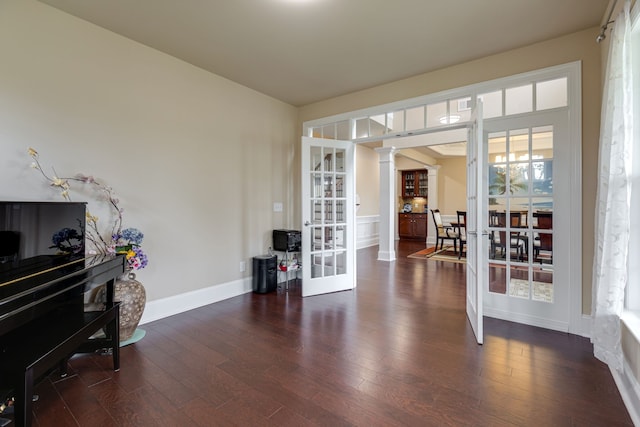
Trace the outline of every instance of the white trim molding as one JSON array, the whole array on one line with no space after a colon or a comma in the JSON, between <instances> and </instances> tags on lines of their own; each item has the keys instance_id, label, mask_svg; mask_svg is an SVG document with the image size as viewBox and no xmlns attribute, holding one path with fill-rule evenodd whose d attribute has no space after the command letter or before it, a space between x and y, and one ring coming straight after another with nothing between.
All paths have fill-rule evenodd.
<instances>
[{"instance_id":1,"label":"white trim molding","mask_svg":"<svg viewBox=\"0 0 640 427\"><path fill-rule=\"evenodd\" d=\"M359 249L377 245L379 244L379 229L380 219L379 215L371 215L367 216L356 216L356 248Z\"/></svg>"},{"instance_id":2,"label":"white trim molding","mask_svg":"<svg viewBox=\"0 0 640 427\"><path fill-rule=\"evenodd\" d=\"M164 318L227 299L247 293L252 291L252 277L246 277L241 279L177 295L148 302L145 307L143 315L140 322L140 325Z\"/></svg>"},{"instance_id":3,"label":"white trim molding","mask_svg":"<svg viewBox=\"0 0 640 427\"><path fill-rule=\"evenodd\" d=\"M525 314L517 312L507 311L495 308L484 306L484 315L488 317L539 327L562 332L569 332L569 326L568 322L555 321L542 317Z\"/></svg>"},{"instance_id":4,"label":"white trim molding","mask_svg":"<svg viewBox=\"0 0 640 427\"><path fill-rule=\"evenodd\" d=\"M640 385L635 377L631 368L626 358L624 358L623 368L623 372L619 372L614 369L610 370L623 401L635 426L640 426Z\"/></svg>"},{"instance_id":5,"label":"white trim molding","mask_svg":"<svg viewBox=\"0 0 640 427\"><path fill-rule=\"evenodd\" d=\"M614 369L610 369L613 379L633 422L635 426L640 426L640 384L636 376L634 369L640 371L640 356L637 354L640 349L640 314L636 312L630 312L628 311L623 313L621 320L629 331L630 336L626 339L623 336L623 370L620 372ZM583 314L582 319L582 336L589 339L591 335L592 316Z\"/></svg>"}]
</instances>

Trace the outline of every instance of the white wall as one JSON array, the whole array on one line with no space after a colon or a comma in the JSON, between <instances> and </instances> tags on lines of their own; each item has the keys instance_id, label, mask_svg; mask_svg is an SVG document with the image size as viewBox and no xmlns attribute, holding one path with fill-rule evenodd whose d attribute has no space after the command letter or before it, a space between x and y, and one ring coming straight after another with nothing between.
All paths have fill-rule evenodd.
<instances>
[{"instance_id":1,"label":"white wall","mask_svg":"<svg viewBox=\"0 0 640 427\"><path fill-rule=\"evenodd\" d=\"M135 226L145 233L144 247L150 258L149 266L137 275L145 285L149 301L208 288L208 298L216 300L216 285L238 284L244 291L251 275L251 257L264 253L271 244L271 229L296 226L297 197L293 177L299 174L299 142L296 135L297 112L295 108L32 0L3 0L0 4L0 192L0 200L63 200L30 166L27 147L36 147L46 168L52 164L60 175L72 175L78 172L94 175L114 188L125 211L125 226ZM75 185L71 193L74 201L94 200ZM99 205L92 201L89 208L99 213L103 224L107 222ZM275 201L284 203L284 213L272 213ZM240 261L247 261L247 272L239 273Z\"/></svg>"},{"instance_id":2,"label":"white wall","mask_svg":"<svg viewBox=\"0 0 640 427\"><path fill-rule=\"evenodd\" d=\"M438 171L438 201L440 211L445 214L456 215L456 211L466 211L466 184L467 186L466 178L467 174L466 165L466 157L453 157L440 159L438 163L441 167Z\"/></svg>"},{"instance_id":3,"label":"white wall","mask_svg":"<svg viewBox=\"0 0 640 427\"><path fill-rule=\"evenodd\" d=\"M378 153L371 148L361 145L356 145L355 149L356 155L356 191L360 198L360 206L356 214L358 216L379 215L379 180L380 170Z\"/></svg>"},{"instance_id":4,"label":"white wall","mask_svg":"<svg viewBox=\"0 0 640 427\"><path fill-rule=\"evenodd\" d=\"M375 150L369 147L362 145L356 145L356 191L360 200L360 205L356 213L356 246L358 249L379 244L379 199L380 195L379 178L380 173L379 156Z\"/></svg>"}]
</instances>

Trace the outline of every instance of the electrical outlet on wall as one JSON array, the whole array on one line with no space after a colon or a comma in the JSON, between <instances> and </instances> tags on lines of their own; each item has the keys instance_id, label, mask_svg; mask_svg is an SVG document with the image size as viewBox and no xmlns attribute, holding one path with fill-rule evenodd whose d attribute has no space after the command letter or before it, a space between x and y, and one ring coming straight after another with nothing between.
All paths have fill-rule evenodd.
<instances>
[{"instance_id":1,"label":"electrical outlet on wall","mask_svg":"<svg viewBox=\"0 0 640 427\"><path fill-rule=\"evenodd\" d=\"M273 205L273 212L283 212L283 203L281 202L274 202Z\"/></svg>"}]
</instances>

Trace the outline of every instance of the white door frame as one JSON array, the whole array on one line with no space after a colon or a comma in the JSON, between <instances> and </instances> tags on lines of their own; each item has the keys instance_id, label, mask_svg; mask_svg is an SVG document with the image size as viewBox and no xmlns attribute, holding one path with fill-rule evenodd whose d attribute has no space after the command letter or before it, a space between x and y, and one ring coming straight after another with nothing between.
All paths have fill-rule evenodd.
<instances>
[{"instance_id":1,"label":"white door frame","mask_svg":"<svg viewBox=\"0 0 640 427\"><path fill-rule=\"evenodd\" d=\"M311 136L317 131L333 125L338 129L340 124L347 122L352 130L356 128L355 122L364 117L385 115L389 112L412 108L416 106L435 103L470 96L474 100L477 95L508 88L561 77L567 77L568 81L567 91L569 115L569 143L571 147L571 158L568 166L571 176L571 240L570 254L571 260L571 270L569 332L578 335L588 336L590 332L589 317L582 315L582 147L582 127L581 64L579 60L571 63L541 69L427 95L308 121L303 123L303 135ZM356 143L383 140L383 146L386 139L419 134L420 131L402 131L391 134L362 137L353 132L350 139ZM386 232L394 227L394 220L385 224L380 223L380 232ZM381 203L389 195L381 194ZM395 207L395 200L389 200L390 206ZM394 185L388 183L384 186Z\"/></svg>"}]
</instances>

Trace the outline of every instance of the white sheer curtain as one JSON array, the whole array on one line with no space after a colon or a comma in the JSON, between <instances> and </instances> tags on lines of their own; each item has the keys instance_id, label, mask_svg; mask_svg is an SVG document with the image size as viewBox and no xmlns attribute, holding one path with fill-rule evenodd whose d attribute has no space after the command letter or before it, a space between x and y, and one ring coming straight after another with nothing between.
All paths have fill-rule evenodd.
<instances>
[{"instance_id":1,"label":"white sheer curtain","mask_svg":"<svg viewBox=\"0 0 640 427\"><path fill-rule=\"evenodd\" d=\"M593 318L592 341L594 345L594 355L612 368L622 371L623 361L620 333L620 316L624 307L624 292L628 276L627 270L630 228L630 209L633 126L630 1L626 0L623 11L616 17L612 30L602 106L596 214L596 241L593 277L593 297L592 314Z\"/></svg>"}]
</instances>

